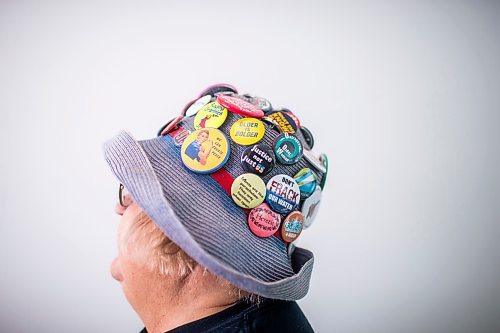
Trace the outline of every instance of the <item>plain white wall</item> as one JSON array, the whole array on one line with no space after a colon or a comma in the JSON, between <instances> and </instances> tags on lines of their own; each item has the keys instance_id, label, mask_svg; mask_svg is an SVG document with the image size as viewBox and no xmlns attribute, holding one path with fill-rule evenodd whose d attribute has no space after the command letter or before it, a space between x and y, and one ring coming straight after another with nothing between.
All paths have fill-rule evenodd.
<instances>
[{"instance_id":1,"label":"plain white wall","mask_svg":"<svg viewBox=\"0 0 500 333\"><path fill-rule=\"evenodd\" d=\"M149 138L207 84L224 81L294 110L315 134L317 151L329 154L331 170L318 221L302 235L298 245L312 249L317 257L309 295L299 303L318 332L491 332L500 330L500 212L499 203L500 115L500 6L486 1L344 3L323 1L239 2L234 1L80 2L0 1L0 332L136 332L143 327L109 274L109 265L116 253L115 235L118 218L112 211L117 195L117 183L102 158L101 144L125 127L139 139Z\"/></svg>"}]
</instances>

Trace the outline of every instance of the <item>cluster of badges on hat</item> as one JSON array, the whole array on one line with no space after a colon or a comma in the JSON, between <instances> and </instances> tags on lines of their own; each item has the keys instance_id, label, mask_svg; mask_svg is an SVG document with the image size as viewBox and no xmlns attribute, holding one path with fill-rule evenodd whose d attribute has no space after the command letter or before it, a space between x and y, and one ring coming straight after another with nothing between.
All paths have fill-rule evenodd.
<instances>
[{"instance_id":1,"label":"cluster of badges on hat","mask_svg":"<svg viewBox=\"0 0 500 333\"><path fill-rule=\"evenodd\" d=\"M326 177L327 165L326 155L316 158L311 151L314 141L311 132L300 124L300 120L288 109L274 110L270 102L266 99L248 94L238 95L236 88L230 85L218 84L207 88L194 100L187 104L183 111L183 116L193 116L194 132L181 128L172 134L174 144L181 147L181 156L183 164L191 171L202 174L212 173L222 168L229 158L231 151L229 140L223 132L218 129L226 120L229 111L243 117L231 124L229 136L235 143L246 147L240 158L241 167L245 172L232 181L230 193L236 205L248 211L248 227L257 237L268 237L279 234L286 243L294 242L304 229L310 226L317 212L321 199L321 189ZM318 185L316 173L309 168L303 168L292 177L285 174L278 174L265 183L262 178L271 172L277 163L285 165L292 165L298 162L303 156L318 170L325 173L322 184ZM272 147L260 142L266 133L265 122L280 130L280 134L275 138ZM167 124L162 134L174 128L177 124ZM299 130L305 140L305 147L296 135Z\"/></svg>"}]
</instances>

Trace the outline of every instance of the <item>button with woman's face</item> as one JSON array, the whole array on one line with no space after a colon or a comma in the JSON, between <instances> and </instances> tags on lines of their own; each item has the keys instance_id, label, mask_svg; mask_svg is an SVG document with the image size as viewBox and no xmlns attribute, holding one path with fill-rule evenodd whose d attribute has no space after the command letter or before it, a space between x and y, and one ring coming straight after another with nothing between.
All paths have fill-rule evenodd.
<instances>
[{"instance_id":1,"label":"button with woman's face","mask_svg":"<svg viewBox=\"0 0 500 333\"><path fill-rule=\"evenodd\" d=\"M230 153L230 146L229 141L222 131L212 128L205 128L193 132L185 138L181 148L181 157L184 165L193 172L205 174L213 172L221 168L228 160Z\"/></svg>"}]
</instances>

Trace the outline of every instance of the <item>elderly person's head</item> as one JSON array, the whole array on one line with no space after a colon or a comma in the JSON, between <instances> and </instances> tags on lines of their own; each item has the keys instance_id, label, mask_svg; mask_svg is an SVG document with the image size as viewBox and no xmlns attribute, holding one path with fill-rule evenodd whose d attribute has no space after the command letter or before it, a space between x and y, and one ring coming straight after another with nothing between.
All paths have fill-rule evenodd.
<instances>
[{"instance_id":1,"label":"elderly person's head","mask_svg":"<svg viewBox=\"0 0 500 333\"><path fill-rule=\"evenodd\" d=\"M226 331L311 331L310 325L294 301L307 293L313 261L312 253L292 244L315 217L326 178L327 165L326 156L318 157L310 151L314 144L312 135L289 110L274 110L266 99L238 94L233 86L217 84L204 91L197 99L186 106L181 117L164 126L156 139L137 141L124 131L105 145L105 157L120 182L119 200L114 211L121 216L118 232L118 255L111 267L112 276L121 283L125 296L146 326L143 332ZM208 118L218 129L206 127ZM210 137L210 141L199 139L200 135Z\"/></svg>"},{"instance_id":2,"label":"elderly person's head","mask_svg":"<svg viewBox=\"0 0 500 333\"><path fill-rule=\"evenodd\" d=\"M117 203L115 211L121 218L117 233L118 249L118 256L113 262L111 268L111 275L121 283L126 298L144 322L151 326L150 330L164 326L176 327L180 324L201 318L235 304L239 300L245 298L250 302L259 301L257 297L235 287L225 280L211 273L205 268L198 264L173 242L156 226L145 212L128 196L124 196L123 204Z\"/></svg>"}]
</instances>

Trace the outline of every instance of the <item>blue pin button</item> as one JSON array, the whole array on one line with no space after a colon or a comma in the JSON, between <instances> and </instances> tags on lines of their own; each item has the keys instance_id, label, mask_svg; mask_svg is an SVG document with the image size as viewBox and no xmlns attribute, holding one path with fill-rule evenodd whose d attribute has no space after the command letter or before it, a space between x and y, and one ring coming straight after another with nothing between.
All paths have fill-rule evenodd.
<instances>
[{"instance_id":1,"label":"blue pin button","mask_svg":"<svg viewBox=\"0 0 500 333\"><path fill-rule=\"evenodd\" d=\"M312 195L316 188L317 184L316 180L317 180L316 174L309 168L303 168L293 177L299 186L300 191L301 199L305 199Z\"/></svg>"}]
</instances>

